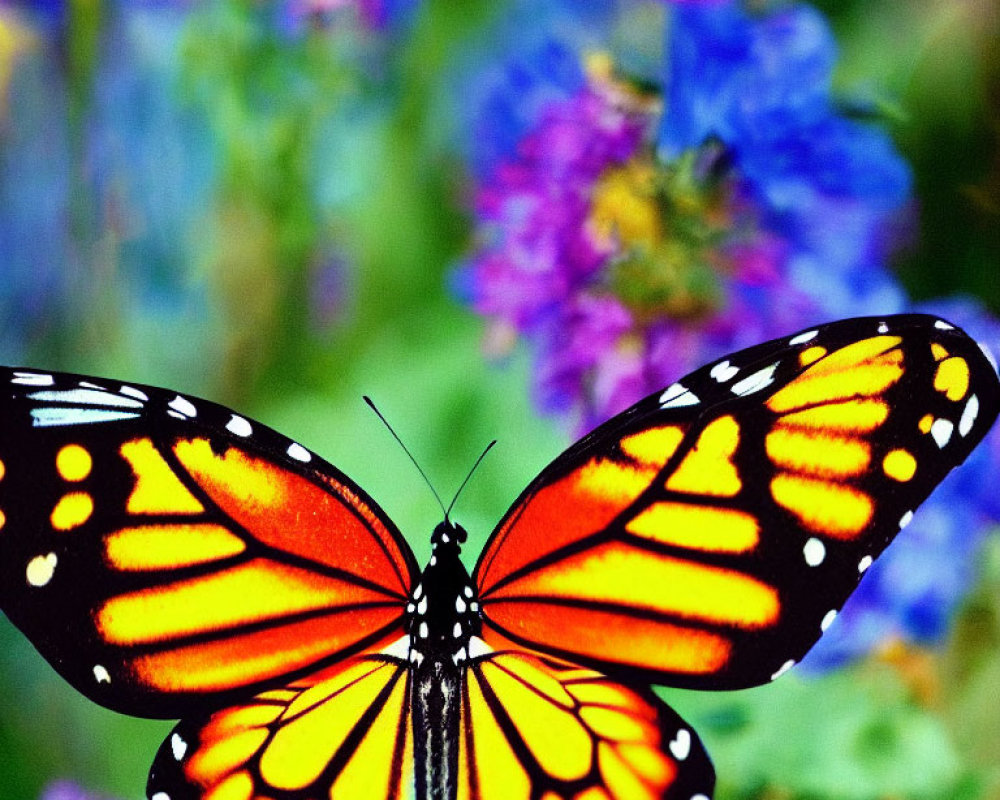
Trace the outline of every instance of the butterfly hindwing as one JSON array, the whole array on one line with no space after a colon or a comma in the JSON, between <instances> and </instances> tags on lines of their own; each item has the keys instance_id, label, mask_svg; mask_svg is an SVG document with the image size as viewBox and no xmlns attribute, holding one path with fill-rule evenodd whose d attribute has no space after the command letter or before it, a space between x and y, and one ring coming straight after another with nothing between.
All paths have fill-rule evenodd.
<instances>
[{"instance_id":1,"label":"butterfly hindwing","mask_svg":"<svg viewBox=\"0 0 1000 800\"><path fill-rule=\"evenodd\" d=\"M712 765L696 733L649 690L626 686L592 670L518 650L500 650L472 659L466 674L462 713L462 741L460 746L458 800L528 800L532 798L604 798L608 800L690 800L711 798L715 780Z\"/></svg>"},{"instance_id":2,"label":"butterfly hindwing","mask_svg":"<svg viewBox=\"0 0 1000 800\"><path fill-rule=\"evenodd\" d=\"M339 800L404 800L413 796L413 746L409 709L409 675L405 660L389 652L348 657L335 666L259 694L208 715L180 722L165 740L153 763L146 792L152 800L197 800L220 797L226 800L263 800L276 797L303 798L335 797Z\"/></svg>"},{"instance_id":3,"label":"butterfly hindwing","mask_svg":"<svg viewBox=\"0 0 1000 800\"><path fill-rule=\"evenodd\" d=\"M491 538L476 569L487 642L526 646L653 681L710 688L735 688L766 682L800 658L825 629L870 564L950 469L961 463L992 425L1000 405L996 372L977 345L963 333L932 317L910 315L837 322L745 350L702 368L608 422L561 456L527 489Z\"/></svg>"},{"instance_id":4,"label":"butterfly hindwing","mask_svg":"<svg viewBox=\"0 0 1000 800\"><path fill-rule=\"evenodd\" d=\"M516 651L487 653L484 647L464 671L457 781L454 797L458 800L529 800L533 798L604 798L611 800L710 798L715 774L696 733L651 692L621 685L592 670ZM260 800L276 797L382 800L414 796L413 746L406 661L389 650L350 658L336 666L203 717L180 723L163 743L152 767L147 792L151 800L199 800L219 797L228 800Z\"/></svg>"},{"instance_id":5,"label":"butterfly hindwing","mask_svg":"<svg viewBox=\"0 0 1000 800\"><path fill-rule=\"evenodd\" d=\"M0 506L0 605L63 676L94 700L127 713L173 717L202 703L206 694L222 694L297 673L378 641L399 627L415 568L410 551L392 523L361 490L329 464L271 430L211 403L152 388L68 375L6 369L1 371Z\"/></svg>"}]
</instances>

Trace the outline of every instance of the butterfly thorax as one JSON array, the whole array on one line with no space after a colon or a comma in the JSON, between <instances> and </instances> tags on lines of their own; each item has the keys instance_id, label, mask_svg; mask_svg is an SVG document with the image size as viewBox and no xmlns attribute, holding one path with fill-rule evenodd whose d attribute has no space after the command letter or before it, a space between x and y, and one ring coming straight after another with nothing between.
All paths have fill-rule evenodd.
<instances>
[{"instance_id":1,"label":"butterfly thorax","mask_svg":"<svg viewBox=\"0 0 1000 800\"><path fill-rule=\"evenodd\" d=\"M444 800L452 796L457 780L460 709L470 637L481 633L478 601L471 580L460 558L460 548L467 536L465 530L446 520L437 526L432 536L433 551L407 606L407 628L410 638L410 659L412 667L411 699L413 716L417 796L431 800Z\"/></svg>"}]
</instances>

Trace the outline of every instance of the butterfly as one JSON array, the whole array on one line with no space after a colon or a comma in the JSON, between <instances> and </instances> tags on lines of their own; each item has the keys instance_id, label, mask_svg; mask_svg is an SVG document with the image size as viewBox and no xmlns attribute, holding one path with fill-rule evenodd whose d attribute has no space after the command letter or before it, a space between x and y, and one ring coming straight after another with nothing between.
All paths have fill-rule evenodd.
<instances>
[{"instance_id":1,"label":"butterfly","mask_svg":"<svg viewBox=\"0 0 1000 800\"><path fill-rule=\"evenodd\" d=\"M904 315L834 322L737 352L642 400L578 441L539 474L493 531L470 575L459 558L466 530L446 517L432 532L432 555L422 571L397 528L362 488L302 445L219 405L162 389L31 369L0 371L0 601L5 612L65 679L96 702L128 714L181 719L156 754L146 789L150 800L275 800L401 798L464 800L643 798L710 799L715 771L695 731L651 691L651 684L730 690L769 682L788 670L821 636L869 566L946 474L965 459L990 428L1000 409L1000 383L985 353L963 332L932 316Z\"/></svg>"}]
</instances>

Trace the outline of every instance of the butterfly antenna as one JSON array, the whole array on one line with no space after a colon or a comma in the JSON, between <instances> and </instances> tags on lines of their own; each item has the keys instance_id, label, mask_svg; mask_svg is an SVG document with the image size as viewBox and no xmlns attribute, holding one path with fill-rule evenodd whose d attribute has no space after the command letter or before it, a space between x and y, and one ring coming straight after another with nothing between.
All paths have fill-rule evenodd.
<instances>
[{"instance_id":1,"label":"butterfly antenna","mask_svg":"<svg viewBox=\"0 0 1000 800\"><path fill-rule=\"evenodd\" d=\"M459 496L482 461L491 448L498 442L494 439L487 445L472 467L455 494L445 513L445 520L449 520L449 515Z\"/></svg>"},{"instance_id":2,"label":"butterfly antenna","mask_svg":"<svg viewBox=\"0 0 1000 800\"><path fill-rule=\"evenodd\" d=\"M447 521L448 518L448 510L446 510L442 500L427 476L415 458L389 423L370 398L363 395L364 400L379 418L407 455L427 484L443 512Z\"/></svg>"}]
</instances>

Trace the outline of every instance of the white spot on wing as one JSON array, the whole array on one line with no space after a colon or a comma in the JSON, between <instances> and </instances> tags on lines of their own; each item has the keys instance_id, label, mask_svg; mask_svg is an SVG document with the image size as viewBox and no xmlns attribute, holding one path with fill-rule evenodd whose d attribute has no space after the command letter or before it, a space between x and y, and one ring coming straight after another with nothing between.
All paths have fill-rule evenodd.
<instances>
[{"instance_id":1,"label":"white spot on wing","mask_svg":"<svg viewBox=\"0 0 1000 800\"><path fill-rule=\"evenodd\" d=\"M884 334L888 333L889 329L888 325L884 322L880 322L876 331L880 334Z\"/></svg>"},{"instance_id":2,"label":"white spot on wing","mask_svg":"<svg viewBox=\"0 0 1000 800\"><path fill-rule=\"evenodd\" d=\"M252 433L252 427L246 419L234 413L226 426L227 430L236 435L242 437L249 437Z\"/></svg>"},{"instance_id":3,"label":"white spot on wing","mask_svg":"<svg viewBox=\"0 0 1000 800\"><path fill-rule=\"evenodd\" d=\"M812 340L818 335L818 330L815 329L801 333L791 338L788 342L788 344L793 346L803 344Z\"/></svg>"},{"instance_id":4,"label":"white spot on wing","mask_svg":"<svg viewBox=\"0 0 1000 800\"><path fill-rule=\"evenodd\" d=\"M187 752L188 744L178 733L174 732L171 736L170 740L171 750L176 761L181 761L186 753Z\"/></svg>"},{"instance_id":5,"label":"white spot on wing","mask_svg":"<svg viewBox=\"0 0 1000 800\"><path fill-rule=\"evenodd\" d=\"M406 661L410 654L411 641L409 636L404 635L383 649L380 653Z\"/></svg>"},{"instance_id":6,"label":"white spot on wing","mask_svg":"<svg viewBox=\"0 0 1000 800\"><path fill-rule=\"evenodd\" d=\"M863 573L870 567L873 562L873 558L869 555L865 555L859 562L858 567L858 572Z\"/></svg>"},{"instance_id":7,"label":"white spot on wing","mask_svg":"<svg viewBox=\"0 0 1000 800\"><path fill-rule=\"evenodd\" d=\"M696 405L700 402L699 398L680 383L674 383L663 392L659 398L660 402L661 408L667 408L682 407Z\"/></svg>"},{"instance_id":8,"label":"white spot on wing","mask_svg":"<svg viewBox=\"0 0 1000 800\"><path fill-rule=\"evenodd\" d=\"M731 364L727 359L712 367L710 374L713 379L720 383L725 383L739 373L739 369Z\"/></svg>"},{"instance_id":9,"label":"white spot on wing","mask_svg":"<svg viewBox=\"0 0 1000 800\"><path fill-rule=\"evenodd\" d=\"M287 449L287 454L292 458L301 462L309 462L311 459L311 453L303 447L297 443L293 442Z\"/></svg>"},{"instance_id":10,"label":"white spot on wing","mask_svg":"<svg viewBox=\"0 0 1000 800\"><path fill-rule=\"evenodd\" d=\"M14 376L11 380L11 383L31 386L49 386L54 385L54 380L53 375L27 372L14 372Z\"/></svg>"},{"instance_id":11,"label":"white spot on wing","mask_svg":"<svg viewBox=\"0 0 1000 800\"><path fill-rule=\"evenodd\" d=\"M171 800L170 796L164 792L158 792L152 796L149 800ZM693 797L692 800L696 800Z\"/></svg>"},{"instance_id":12,"label":"white spot on wing","mask_svg":"<svg viewBox=\"0 0 1000 800\"><path fill-rule=\"evenodd\" d=\"M39 555L31 559L28 563L26 569L26 579L29 584L36 587L42 587L48 584L51 580L58 562L58 558L54 552L50 552L45 555Z\"/></svg>"},{"instance_id":13,"label":"white spot on wing","mask_svg":"<svg viewBox=\"0 0 1000 800\"><path fill-rule=\"evenodd\" d=\"M942 330L953 330L955 327L944 321L939 319L934 324L935 328Z\"/></svg>"},{"instance_id":14,"label":"white spot on wing","mask_svg":"<svg viewBox=\"0 0 1000 800\"><path fill-rule=\"evenodd\" d=\"M135 398L143 402L148 402L148 397L145 393L138 389L128 385L122 385L120 389L121 393Z\"/></svg>"},{"instance_id":15,"label":"white spot on wing","mask_svg":"<svg viewBox=\"0 0 1000 800\"><path fill-rule=\"evenodd\" d=\"M961 436L965 438L971 430L979 413L979 402L976 394L971 395L964 408L959 422L958 429Z\"/></svg>"},{"instance_id":16,"label":"white spot on wing","mask_svg":"<svg viewBox=\"0 0 1000 800\"><path fill-rule=\"evenodd\" d=\"M34 392L30 394L28 398L42 402L60 402L83 406L91 406L137 408L142 408L142 403L134 399L111 393L92 389L72 389L70 390L57 390Z\"/></svg>"},{"instance_id":17,"label":"white spot on wing","mask_svg":"<svg viewBox=\"0 0 1000 800\"><path fill-rule=\"evenodd\" d=\"M93 667L93 672L95 679L99 684L104 683L110 683L111 681L110 675L107 670L103 665L98 664Z\"/></svg>"},{"instance_id":18,"label":"white spot on wing","mask_svg":"<svg viewBox=\"0 0 1000 800\"><path fill-rule=\"evenodd\" d=\"M771 675L771 680L775 680L792 668L796 662L790 658L788 661L784 662L778 670Z\"/></svg>"},{"instance_id":19,"label":"white spot on wing","mask_svg":"<svg viewBox=\"0 0 1000 800\"><path fill-rule=\"evenodd\" d=\"M671 753L678 761L684 761L690 755L692 739L689 730L682 728L677 731L675 738L671 740L668 746Z\"/></svg>"},{"instance_id":20,"label":"white spot on wing","mask_svg":"<svg viewBox=\"0 0 1000 800\"><path fill-rule=\"evenodd\" d=\"M773 383L774 374L779 362L775 363L754 373L732 385L731 390L734 394L742 396L754 393L762 390Z\"/></svg>"},{"instance_id":21,"label":"white spot on wing","mask_svg":"<svg viewBox=\"0 0 1000 800\"><path fill-rule=\"evenodd\" d=\"M814 537L810 537L806 542L803 549L805 560L808 565L814 567L819 565L824 561L826 553L825 547L822 541Z\"/></svg>"},{"instance_id":22,"label":"white spot on wing","mask_svg":"<svg viewBox=\"0 0 1000 800\"><path fill-rule=\"evenodd\" d=\"M954 424L949 420L940 417L933 422L930 431L932 436L939 448L943 448L950 441L954 428Z\"/></svg>"},{"instance_id":23,"label":"white spot on wing","mask_svg":"<svg viewBox=\"0 0 1000 800\"><path fill-rule=\"evenodd\" d=\"M899 521L899 526L900 530L901 530L908 526L912 520L914 516L913 510L907 510L902 516Z\"/></svg>"},{"instance_id":24,"label":"white spot on wing","mask_svg":"<svg viewBox=\"0 0 1000 800\"><path fill-rule=\"evenodd\" d=\"M838 613L837 610L830 609L823 618L820 624L821 631L824 632L828 629L835 619Z\"/></svg>"},{"instance_id":25,"label":"white spot on wing","mask_svg":"<svg viewBox=\"0 0 1000 800\"><path fill-rule=\"evenodd\" d=\"M108 409L61 407L46 407L30 410L34 427L48 427L109 422L136 418L141 416L135 412L119 411Z\"/></svg>"},{"instance_id":26,"label":"white spot on wing","mask_svg":"<svg viewBox=\"0 0 1000 800\"><path fill-rule=\"evenodd\" d=\"M477 636L472 636L469 641L468 650L469 658L472 659L490 655L494 652L486 642Z\"/></svg>"},{"instance_id":27,"label":"white spot on wing","mask_svg":"<svg viewBox=\"0 0 1000 800\"><path fill-rule=\"evenodd\" d=\"M184 397L178 395L168 403L169 408L188 418L196 416L197 410L193 404Z\"/></svg>"}]
</instances>

